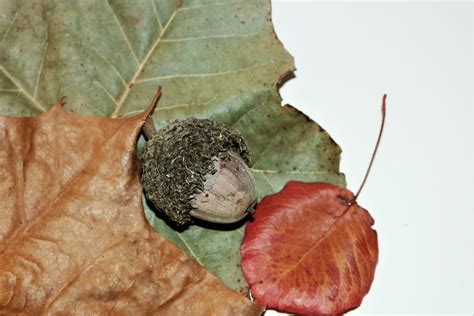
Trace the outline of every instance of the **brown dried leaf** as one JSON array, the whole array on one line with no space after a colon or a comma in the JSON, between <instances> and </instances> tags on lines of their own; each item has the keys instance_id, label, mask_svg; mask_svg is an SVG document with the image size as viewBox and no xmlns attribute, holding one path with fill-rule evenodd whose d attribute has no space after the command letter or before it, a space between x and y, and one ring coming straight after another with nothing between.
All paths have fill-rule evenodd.
<instances>
[{"instance_id":1,"label":"brown dried leaf","mask_svg":"<svg viewBox=\"0 0 474 316\"><path fill-rule=\"evenodd\" d=\"M202 314L224 315L259 314L262 309L223 285L211 274L183 252L155 232L144 218L139 177L140 165L135 152L137 135L149 110L138 116L116 119L77 116L67 112L58 104L43 115L30 118L17 118L0 116L0 313L53 314L171 315Z\"/></svg>"}]
</instances>

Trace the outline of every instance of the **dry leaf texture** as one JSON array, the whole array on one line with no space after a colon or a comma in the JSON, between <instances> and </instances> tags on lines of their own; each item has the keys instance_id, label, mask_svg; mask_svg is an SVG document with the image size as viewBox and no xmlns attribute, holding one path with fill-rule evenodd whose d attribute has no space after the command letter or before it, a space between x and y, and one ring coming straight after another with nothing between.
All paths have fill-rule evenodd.
<instances>
[{"instance_id":1,"label":"dry leaf texture","mask_svg":"<svg viewBox=\"0 0 474 316\"><path fill-rule=\"evenodd\" d=\"M259 314L261 309L242 296L224 286L212 275L187 255L152 230L144 218L139 177L140 165L135 152L137 135L149 110L137 116L118 119L111 119L77 116L64 111L59 103L46 113L32 118L17 118L0 116L0 313L60 315L153 315L224 315Z\"/></svg>"},{"instance_id":2,"label":"dry leaf texture","mask_svg":"<svg viewBox=\"0 0 474 316\"><path fill-rule=\"evenodd\" d=\"M78 1L56 0L1 0L0 6L0 115L31 116L45 112L60 93L69 97L66 109L75 113L99 116L127 116L140 113L149 102L150 92L158 85L163 86L164 93L153 115L158 129L175 120L191 117L208 118L233 126L243 133L255 163L252 167L259 197L279 191L289 180L330 182L345 187L344 175L339 172L340 149L325 131L291 106L282 107L277 87L294 68L293 59L276 37L271 18L271 0L83 0ZM248 289L240 268L240 247L244 228L222 231L195 226L183 232L175 231L145 206L146 216L158 231L202 264L227 285L235 289Z\"/></svg>"},{"instance_id":3,"label":"dry leaf texture","mask_svg":"<svg viewBox=\"0 0 474 316\"><path fill-rule=\"evenodd\" d=\"M290 181L281 192L266 197L260 202L254 214L255 220L247 225L244 240L241 248L242 256L242 265L245 277L251 287L252 294L257 303L288 312L302 314L339 314L358 306L372 283L378 256L377 235L371 227L374 221L368 212L356 204L348 206L346 201L352 201L355 196L349 191L327 183L309 183Z\"/></svg>"}]
</instances>

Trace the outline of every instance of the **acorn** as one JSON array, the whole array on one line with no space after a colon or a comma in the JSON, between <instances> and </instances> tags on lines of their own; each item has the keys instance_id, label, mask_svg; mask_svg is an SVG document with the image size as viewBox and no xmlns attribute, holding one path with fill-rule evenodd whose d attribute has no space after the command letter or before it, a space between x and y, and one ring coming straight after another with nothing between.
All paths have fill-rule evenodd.
<instances>
[{"instance_id":1,"label":"acorn","mask_svg":"<svg viewBox=\"0 0 474 316\"><path fill-rule=\"evenodd\" d=\"M143 156L143 163L142 182L147 199L160 211L179 226L191 224L194 218L216 223L232 223L241 220L252 210L257 198L255 182L250 168L251 160L247 145L241 133L235 129L208 119L189 118L182 120L177 120L160 130L156 131L150 117L142 128L147 140Z\"/></svg>"}]
</instances>

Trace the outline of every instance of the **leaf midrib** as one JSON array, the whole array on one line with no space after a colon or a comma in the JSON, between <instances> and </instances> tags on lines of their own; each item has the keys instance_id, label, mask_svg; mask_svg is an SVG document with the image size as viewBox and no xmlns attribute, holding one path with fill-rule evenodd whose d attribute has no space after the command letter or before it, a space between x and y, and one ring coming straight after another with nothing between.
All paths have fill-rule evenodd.
<instances>
[{"instance_id":1,"label":"leaf midrib","mask_svg":"<svg viewBox=\"0 0 474 316\"><path fill-rule=\"evenodd\" d=\"M118 117L128 95L129 95L130 91L137 81L137 80L151 56L163 38L167 30L180 10L180 6L178 5L166 24L161 30L160 34L140 64L138 64L138 67L131 80L125 85L125 89L117 102L113 112L110 116L112 118ZM10 73L4 66L0 64L0 69L5 75L18 89L21 92L30 100L32 106L42 113L47 112L47 108L36 98L36 92L38 88L39 80L44 60L42 61L36 83L34 95L33 95L26 90L17 78ZM109 8L117 23L117 26L124 37L125 41L130 49L135 61L138 63L138 60L131 44L124 31L119 23L117 16L110 5L107 0L105 0L106 4ZM44 50L46 51L47 45L46 41L46 46ZM44 52L42 56L46 56Z\"/></svg>"},{"instance_id":2,"label":"leaf midrib","mask_svg":"<svg viewBox=\"0 0 474 316\"><path fill-rule=\"evenodd\" d=\"M124 103L131 89L135 84L143 69L153 53L161 41L167 30L176 16L180 9L180 6L177 6L175 10L163 28L159 35L157 39L149 50L147 54L139 65L135 73L130 81L126 86L124 91L119 99L114 111L113 112L110 117L115 119L119 114Z\"/></svg>"},{"instance_id":3,"label":"leaf midrib","mask_svg":"<svg viewBox=\"0 0 474 316\"><path fill-rule=\"evenodd\" d=\"M347 207L346 208L341 215L339 215L331 225L321 236L299 259L296 263L288 268L281 274L277 277L275 277L275 281L272 286L267 289L267 291L261 296L263 297L272 289L276 287L279 283L283 281L288 274L296 269L301 263L305 261L308 256L316 249L323 240L326 240L327 235L331 233L336 226L338 225L341 220L346 218L346 216L351 208L358 205L354 204Z\"/></svg>"},{"instance_id":4,"label":"leaf midrib","mask_svg":"<svg viewBox=\"0 0 474 316\"><path fill-rule=\"evenodd\" d=\"M89 165L94 159L94 156L91 156L84 164L60 189L57 193L55 197L38 210L38 215L25 225L17 229L10 238L8 238L5 242L4 248L2 253L0 253L0 257L6 254L8 250L14 242L18 237L23 235L30 228L50 213L51 209L48 209L48 207L54 204L63 194L75 181ZM111 137L103 141L100 146L102 148L107 144L124 125L120 125L114 132Z\"/></svg>"}]
</instances>

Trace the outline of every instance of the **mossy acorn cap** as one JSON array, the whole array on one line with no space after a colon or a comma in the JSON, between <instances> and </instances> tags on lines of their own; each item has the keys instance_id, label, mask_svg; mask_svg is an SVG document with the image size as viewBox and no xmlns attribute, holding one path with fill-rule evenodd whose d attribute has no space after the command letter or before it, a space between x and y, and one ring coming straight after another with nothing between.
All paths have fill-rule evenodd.
<instances>
[{"instance_id":1,"label":"mossy acorn cap","mask_svg":"<svg viewBox=\"0 0 474 316\"><path fill-rule=\"evenodd\" d=\"M147 197L159 211L164 212L176 225L185 225L193 222L190 213L193 209L192 202L194 196L204 191L204 183L207 175L216 173L215 158L231 160L230 153L234 152L250 167L251 161L247 146L241 133L235 129L208 119L188 118L184 120L176 120L164 128L157 131L155 135L147 141L143 157L143 166L142 183Z\"/></svg>"}]
</instances>

